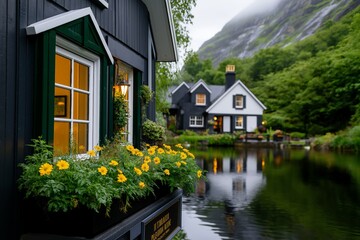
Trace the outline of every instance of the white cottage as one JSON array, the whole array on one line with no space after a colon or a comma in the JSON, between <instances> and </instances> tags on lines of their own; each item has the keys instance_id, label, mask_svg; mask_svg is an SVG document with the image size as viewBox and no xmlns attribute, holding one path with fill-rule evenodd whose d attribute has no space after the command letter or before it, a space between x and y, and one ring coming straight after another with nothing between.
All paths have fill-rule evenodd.
<instances>
[{"instance_id":1,"label":"white cottage","mask_svg":"<svg viewBox=\"0 0 360 240\"><path fill-rule=\"evenodd\" d=\"M208 129L217 133L230 133L236 131L254 132L257 127L261 125L263 112L266 108L256 96L239 80L235 80L235 66L229 64L226 68L226 82L225 86L211 85L207 85L203 80L199 80L196 84L183 83L178 86L174 87L170 94L171 98L171 102L170 115L172 115L177 129L185 130L186 129L198 131L202 131Z\"/></svg>"}]
</instances>

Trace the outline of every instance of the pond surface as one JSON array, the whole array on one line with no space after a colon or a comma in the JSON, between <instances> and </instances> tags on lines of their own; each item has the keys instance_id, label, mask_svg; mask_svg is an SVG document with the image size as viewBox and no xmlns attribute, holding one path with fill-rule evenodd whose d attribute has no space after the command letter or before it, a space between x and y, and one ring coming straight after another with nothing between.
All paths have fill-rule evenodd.
<instances>
[{"instance_id":1,"label":"pond surface","mask_svg":"<svg viewBox=\"0 0 360 240\"><path fill-rule=\"evenodd\" d=\"M183 229L189 240L247 239L360 239L360 157L355 155L313 152L304 149L298 150L264 149L209 148L201 150L192 150L196 157L199 165L206 171L208 182L200 182L197 186L195 194L183 198Z\"/></svg>"}]
</instances>

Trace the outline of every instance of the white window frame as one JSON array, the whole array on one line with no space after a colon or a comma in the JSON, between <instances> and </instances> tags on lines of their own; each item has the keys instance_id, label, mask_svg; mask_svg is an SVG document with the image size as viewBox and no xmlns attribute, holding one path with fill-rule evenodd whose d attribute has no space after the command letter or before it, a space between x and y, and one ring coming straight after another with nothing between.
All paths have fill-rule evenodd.
<instances>
[{"instance_id":1,"label":"white window frame","mask_svg":"<svg viewBox=\"0 0 360 240\"><path fill-rule=\"evenodd\" d=\"M206 94L202 93L198 93L195 95L196 101L196 105L201 106L205 106L206 104ZM203 104L202 102L199 102L200 96L204 96L204 100Z\"/></svg>"},{"instance_id":2,"label":"white window frame","mask_svg":"<svg viewBox=\"0 0 360 240\"><path fill-rule=\"evenodd\" d=\"M235 119L235 129L243 129L244 127L244 117L242 116L236 116ZM242 119L241 123L242 123L240 127L238 124L238 119L241 118Z\"/></svg>"},{"instance_id":3,"label":"white window frame","mask_svg":"<svg viewBox=\"0 0 360 240\"><path fill-rule=\"evenodd\" d=\"M54 121L64 122L89 123L88 136L88 149L86 150L91 150L94 146L99 144L99 140L100 118L99 120L100 112L100 58L96 55L58 36L56 38L56 54L58 54L76 61L89 67L89 120L87 121L79 120L73 121L72 116L70 119L60 118L54 118ZM63 88L64 86L56 83L54 87L58 86ZM71 134L72 132L72 126L71 128ZM73 112L73 109L70 110Z\"/></svg>"},{"instance_id":4,"label":"white window frame","mask_svg":"<svg viewBox=\"0 0 360 240\"><path fill-rule=\"evenodd\" d=\"M202 116L190 116L189 119L189 126L192 127L203 127L204 125L204 117ZM198 124L198 121L201 121L201 124Z\"/></svg>"},{"instance_id":5,"label":"white window frame","mask_svg":"<svg viewBox=\"0 0 360 240\"><path fill-rule=\"evenodd\" d=\"M244 96L242 95L235 95L235 108L244 108ZM240 102L238 99L239 96L241 99L241 105Z\"/></svg>"}]
</instances>

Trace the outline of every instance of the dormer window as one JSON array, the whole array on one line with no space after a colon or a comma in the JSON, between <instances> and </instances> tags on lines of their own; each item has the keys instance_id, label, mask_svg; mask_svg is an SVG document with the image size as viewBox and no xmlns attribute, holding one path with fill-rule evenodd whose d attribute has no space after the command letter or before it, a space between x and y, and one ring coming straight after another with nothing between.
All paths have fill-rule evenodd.
<instances>
[{"instance_id":1,"label":"dormer window","mask_svg":"<svg viewBox=\"0 0 360 240\"><path fill-rule=\"evenodd\" d=\"M245 108L245 96L241 95L234 95L233 102L233 107L237 109L241 109Z\"/></svg>"},{"instance_id":2,"label":"dormer window","mask_svg":"<svg viewBox=\"0 0 360 240\"><path fill-rule=\"evenodd\" d=\"M206 104L206 95L204 94L196 94L196 105L203 106L207 105Z\"/></svg>"}]
</instances>

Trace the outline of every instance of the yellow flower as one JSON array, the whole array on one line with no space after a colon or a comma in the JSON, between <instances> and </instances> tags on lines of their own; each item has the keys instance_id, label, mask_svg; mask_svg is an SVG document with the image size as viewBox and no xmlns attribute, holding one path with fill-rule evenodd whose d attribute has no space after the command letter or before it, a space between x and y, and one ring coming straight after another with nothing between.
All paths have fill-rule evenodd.
<instances>
[{"instance_id":1,"label":"yellow flower","mask_svg":"<svg viewBox=\"0 0 360 240\"><path fill-rule=\"evenodd\" d=\"M40 176L46 175L50 175L51 171L52 173L53 167L52 165L48 163L45 163L41 165L39 169Z\"/></svg>"},{"instance_id":2,"label":"yellow flower","mask_svg":"<svg viewBox=\"0 0 360 240\"><path fill-rule=\"evenodd\" d=\"M139 186L142 190L145 186L145 183L141 181L140 183L139 181Z\"/></svg>"},{"instance_id":3,"label":"yellow flower","mask_svg":"<svg viewBox=\"0 0 360 240\"><path fill-rule=\"evenodd\" d=\"M169 150L172 148L168 145L164 144L163 143L164 148L165 148Z\"/></svg>"},{"instance_id":4,"label":"yellow flower","mask_svg":"<svg viewBox=\"0 0 360 240\"><path fill-rule=\"evenodd\" d=\"M186 165L187 163L185 161L181 161L181 164Z\"/></svg>"},{"instance_id":5,"label":"yellow flower","mask_svg":"<svg viewBox=\"0 0 360 240\"><path fill-rule=\"evenodd\" d=\"M183 152L180 153L180 158L183 160L187 158L187 155Z\"/></svg>"},{"instance_id":6,"label":"yellow flower","mask_svg":"<svg viewBox=\"0 0 360 240\"><path fill-rule=\"evenodd\" d=\"M183 149L183 147L180 143L175 145L178 149L179 148Z\"/></svg>"},{"instance_id":7,"label":"yellow flower","mask_svg":"<svg viewBox=\"0 0 360 240\"><path fill-rule=\"evenodd\" d=\"M159 157L155 157L154 160L155 165L156 164L160 164L160 162L161 162Z\"/></svg>"},{"instance_id":8,"label":"yellow flower","mask_svg":"<svg viewBox=\"0 0 360 240\"><path fill-rule=\"evenodd\" d=\"M143 171L148 172L149 170L149 165L147 163L143 163L141 167L141 168Z\"/></svg>"},{"instance_id":9,"label":"yellow flower","mask_svg":"<svg viewBox=\"0 0 360 240\"><path fill-rule=\"evenodd\" d=\"M94 150L90 150L86 153L91 157L92 157L96 156L96 152Z\"/></svg>"},{"instance_id":10,"label":"yellow flower","mask_svg":"<svg viewBox=\"0 0 360 240\"><path fill-rule=\"evenodd\" d=\"M138 168L134 167L134 171L135 171L137 175L141 175L142 173L142 171Z\"/></svg>"},{"instance_id":11,"label":"yellow flower","mask_svg":"<svg viewBox=\"0 0 360 240\"><path fill-rule=\"evenodd\" d=\"M133 149L134 151L134 147L132 145L128 145L127 144L126 149L131 152Z\"/></svg>"},{"instance_id":12,"label":"yellow flower","mask_svg":"<svg viewBox=\"0 0 360 240\"><path fill-rule=\"evenodd\" d=\"M108 170L107 169L105 166L102 166L98 168L98 172L102 175L106 175Z\"/></svg>"},{"instance_id":13,"label":"yellow flower","mask_svg":"<svg viewBox=\"0 0 360 240\"><path fill-rule=\"evenodd\" d=\"M142 157L143 155L143 153L142 152L138 150L136 154L137 156Z\"/></svg>"},{"instance_id":14,"label":"yellow flower","mask_svg":"<svg viewBox=\"0 0 360 240\"><path fill-rule=\"evenodd\" d=\"M197 176L199 179L202 175L202 172L203 171L199 170L197 172Z\"/></svg>"},{"instance_id":15,"label":"yellow flower","mask_svg":"<svg viewBox=\"0 0 360 240\"><path fill-rule=\"evenodd\" d=\"M144 159L144 163L150 163L151 162L151 158L149 156L145 156Z\"/></svg>"},{"instance_id":16,"label":"yellow flower","mask_svg":"<svg viewBox=\"0 0 360 240\"><path fill-rule=\"evenodd\" d=\"M125 175L121 173L119 174L118 175L117 182L118 182L122 183L127 181L127 179Z\"/></svg>"},{"instance_id":17,"label":"yellow flower","mask_svg":"<svg viewBox=\"0 0 360 240\"><path fill-rule=\"evenodd\" d=\"M109 164L109 165L113 166L117 166L118 164L118 162L114 160L111 160Z\"/></svg>"},{"instance_id":18,"label":"yellow flower","mask_svg":"<svg viewBox=\"0 0 360 240\"><path fill-rule=\"evenodd\" d=\"M154 155L155 153L155 148L152 147L147 150L147 151L149 155Z\"/></svg>"},{"instance_id":19,"label":"yellow flower","mask_svg":"<svg viewBox=\"0 0 360 240\"><path fill-rule=\"evenodd\" d=\"M176 162L177 167L180 167L181 166L181 162L177 161L179 162Z\"/></svg>"},{"instance_id":20,"label":"yellow flower","mask_svg":"<svg viewBox=\"0 0 360 240\"><path fill-rule=\"evenodd\" d=\"M57 166L59 170L65 170L69 168L69 163L67 161L63 160L59 160L56 165Z\"/></svg>"},{"instance_id":21,"label":"yellow flower","mask_svg":"<svg viewBox=\"0 0 360 240\"><path fill-rule=\"evenodd\" d=\"M165 152L163 148L158 148L158 150L157 150L159 154L163 154Z\"/></svg>"},{"instance_id":22,"label":"yellow flower","mask_svg":"<svg viewBox=\"0 0 360 240\"><path fill-rule=\"evenodd\" d=\"M188 156L189 156L194 159L195 159L195 157L192 153L188 152Z\"/></svg>"},{"instance_id":23,"label":"yellow flower","mask_svg":"<svg viewBox=\"0 0 360 240\"><path fill-rule=\"evenodd\" d=\"M118 169L117 170L119 174L122 174L123 173L122 170Z\"/></svg>"},{"instance_id":24,"label":"yellow flower","mask_svg":"<svg viewBox=\"0 0 360 240\"><path fill-rule=\"evenodd\" d=\"M167 169L165 169L164 172L166 175L170 175L170 171Z\"/></svg>"},{"instance_id":25,"label":"yellow flower","mask_svg":"<svg viewBox=\"0 0 360 240\"><path fill-rule=\"evenodd\" d=\"M102 150L103 148L101 146L97 145L95 147L94 145L94 150L98 152Z\"/></svg>"}]
</instances>

